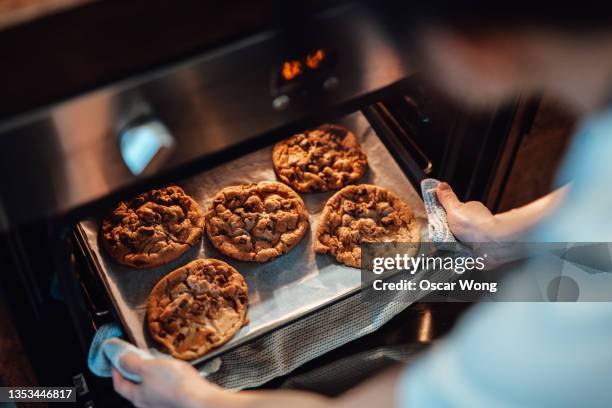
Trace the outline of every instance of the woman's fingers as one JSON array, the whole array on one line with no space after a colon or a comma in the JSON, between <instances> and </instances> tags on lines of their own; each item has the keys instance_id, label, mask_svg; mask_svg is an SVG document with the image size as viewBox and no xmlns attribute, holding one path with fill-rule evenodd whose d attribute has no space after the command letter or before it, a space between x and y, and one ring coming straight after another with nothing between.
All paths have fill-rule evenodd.
<instances>
[{"instance_id":1,"label":"woman's fingers","mask_svg":"<svg viewBox=\"0 0 612 408\"><path fill-rule=\"evenodd\" d=\"M141 375L142 373L144 360L134 353L129 353L121 357L120 362L121 367L127 371L134 374Z\"/></svg>"},{"instance_id":2,"label":"woman's fingers","mask_svg":"<svg viewBox=\"0 0 612 408\"><path fill-rule=\"evenodd\" d=\"M122 377L120 373L116 369L112 369L112 376L113 384L115 391L128 400L133 401L136 394L138 385L137 385L126 379Z\"/></svg>"},{"instance_id":3,"label":"woman's fingers","mask_svg":"<svg viewBox=\"0 0 612 408\"><path fill-rule=\"evenodd\" d=\"M447 211L452 210L458 207L462 204L448 183L443 182L438 185L436 192L438 199L442 205Z\"/></svg>"}]
</instances>

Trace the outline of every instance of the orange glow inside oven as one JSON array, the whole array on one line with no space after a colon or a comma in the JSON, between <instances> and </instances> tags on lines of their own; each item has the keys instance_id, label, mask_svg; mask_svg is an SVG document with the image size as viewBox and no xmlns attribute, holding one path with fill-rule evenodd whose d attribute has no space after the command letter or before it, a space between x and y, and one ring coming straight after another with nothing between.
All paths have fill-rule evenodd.
<instances>
[{"instance_id":1,"label":"orange glow inside oven","mask_svg":"<svg viewBox=\"0 0 612 408\"><path fill-rule=\"evenodd\" d=\"M288 61L283 63L282 71L282 75L285 80L290 80L294 78L302 73L302 65L300 61L296 60Z\"/></svg>"},{"instance_id":2,"label":"orange glow inside oven","mask_svg":"<svg viewBox=\"0 0 612 408\"><path fill-rule=\"evenodd\" d=\"M317 69L325 58L325 52L321 49L317 49L314 53L310 54L307 55L306 60L306 64L308 68L313 69Z\"/></svg>"}]
</instances>

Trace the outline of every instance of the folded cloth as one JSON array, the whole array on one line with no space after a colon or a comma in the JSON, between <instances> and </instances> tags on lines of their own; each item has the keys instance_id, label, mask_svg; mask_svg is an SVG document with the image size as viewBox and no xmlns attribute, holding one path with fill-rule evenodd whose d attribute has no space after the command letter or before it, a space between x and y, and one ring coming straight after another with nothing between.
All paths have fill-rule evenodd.
<instances>
[{"instance_id":1,"label":"folded cloth","mask_svg":"<svg viewBox=\"0 0 612 408\"><path fill-rule=\"evenodd\" d=\"M423 197L428 220L428 230L430 238L435 247L442 250L449 250L454 251L458 249L458 243L455 237L452 233L449 227L446 212L444 208L438 200L436 190L441 181L431 178L421 180L421 188Z\"/></svg>"},{"instance_id":2,"label":"folded cloth","mask_svg":"<svg viewBox=\"0 0 612 408\"><path fill-rule=\"evenodd\" d=\"M162 353L154 349L145 350L141 349L122 339L123 333L120 326L116 323L108 323L99 328L92 341L88 355L88 366L91 371L98 376L103 377L111 377L113 368L117 369L123 377L128 379L133 382L137 383L141 383L141 376L128 372L121 367L120 360L124 354L130 353L134 353L143 359L152 359L157 357L166 358L172 358L171 356ZM220 369L222 362L220 358L216 357L198 368L201 376L205 377L216 372Z\"/></svg>"},{"instance_id":3,"label":"folded cloth","mask_svg":"<svg viewBox=\"0 0 612 408\"><path fill-rule=\"evenodd\" d=\"M88 355L88 368L95 374L101 377L111 377L112 368L118 369L122 376L136 383L141 383L141 376L128 372L121 367L120 362L121 357L127 353L134 353L145 360L155 358L150 351L141 349L121 339L123 333L119 325L115 323L108 323L99 328L92 341Z\"/></svg>"}]
</instances>

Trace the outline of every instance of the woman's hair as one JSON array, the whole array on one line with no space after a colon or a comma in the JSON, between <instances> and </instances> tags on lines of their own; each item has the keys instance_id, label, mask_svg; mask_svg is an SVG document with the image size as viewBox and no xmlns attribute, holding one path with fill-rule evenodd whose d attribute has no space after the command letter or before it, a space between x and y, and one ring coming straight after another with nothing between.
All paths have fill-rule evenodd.
<instances>
[{"instance_id":1,"label":"woman's hair","mask_svg":"<svg viewBox=\"0 0 612 408\"><path fill-rule=\"evenodd\" d=\"M547 27L556 29L579 30L609 29L612 21L612 8L606 1L587 1L578 2L561 1L551 2L499 0L416 0L363 0L366 5L386 26L395 30L405 30L410 25L436 24L449 25L457 29L476 32L483 29L531 26Z\"/></svg>"}]
</instances>

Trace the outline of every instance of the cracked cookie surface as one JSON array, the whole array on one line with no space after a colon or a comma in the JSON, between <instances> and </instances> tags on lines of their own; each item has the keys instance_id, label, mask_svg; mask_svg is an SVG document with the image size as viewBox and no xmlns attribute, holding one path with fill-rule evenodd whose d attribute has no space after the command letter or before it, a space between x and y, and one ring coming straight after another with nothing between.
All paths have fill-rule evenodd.
<instances>
[{"instance_id":1,"label":"cracked cookie surface","mask_svg":"<svg viewBox=\"0 0 612 408\"><path fill-rule=\"evenodd\" d=\"M102 221L101 232L102 247L117 261L122 264L138 268L146 268L162 265L177 258L198 242L202 235L204 224L204 217L197 203L178 186L170 186L165 188L155 189L144 193L128 201L121 201L108 217Z\"/></svg>"},{"instance_id":2,"label":"cracked cookie surface","mask_svg":"<svg viewBox=\"0 0 612 408\"><path fill-rule=\"evenodd\" d=\"M377 186L363 184L346 187L334 194L327 202L324 207L315 236L315 251L319 253L328 253L336 257L338 261L352 267L361 268L361 252L360 243L365 242L407 242L418 243L420 239L420 231L413 212L410 207L394 194L386 189Z\"/></svg>"},{"instance_id":3,"label":"cracked cookie surface","mask_svg":"<svg viewBox=\"0 0 612 408\"><path fill-rule=\"evenodd\" d=\"M291 250L304 236L309 226L308 213L301 198L292 189L281 183L275 182L262 182L257 184L240 185L224 188L213 199L206 214L206 232L211 242L220 252L237 260L245 261L266 262Z\"/></svg>"},{"instance_id":4,"label":"cracked cookie surface","mask_svg":"<svg viewBox=\"0 0 612 408\"><path fill-rule=\"evenodd\" d=\"M160 280L153 288L147 302L147 320L150 333L154 340L162 346L165 351L180 359L191 360L199 357L229 341L247 321L246 315L248 306L248 287L242 275L233 267L222 261L214 259L197 259L173 271Z\"/></svg>"},{"instance_id":5,"label":"cracked cookie surface","mask_svg":"<svg viewBox=\"0 0 612 408\"><path fill-rule=\"evenodd\" d=\"M276 144L273 150L273 166L279 179L299 192L310 193L339 189L358 180L364 175L367 164L366 156L352 132L342 126L327 124L295 135Z\"/></svg>"}]
</instances>

